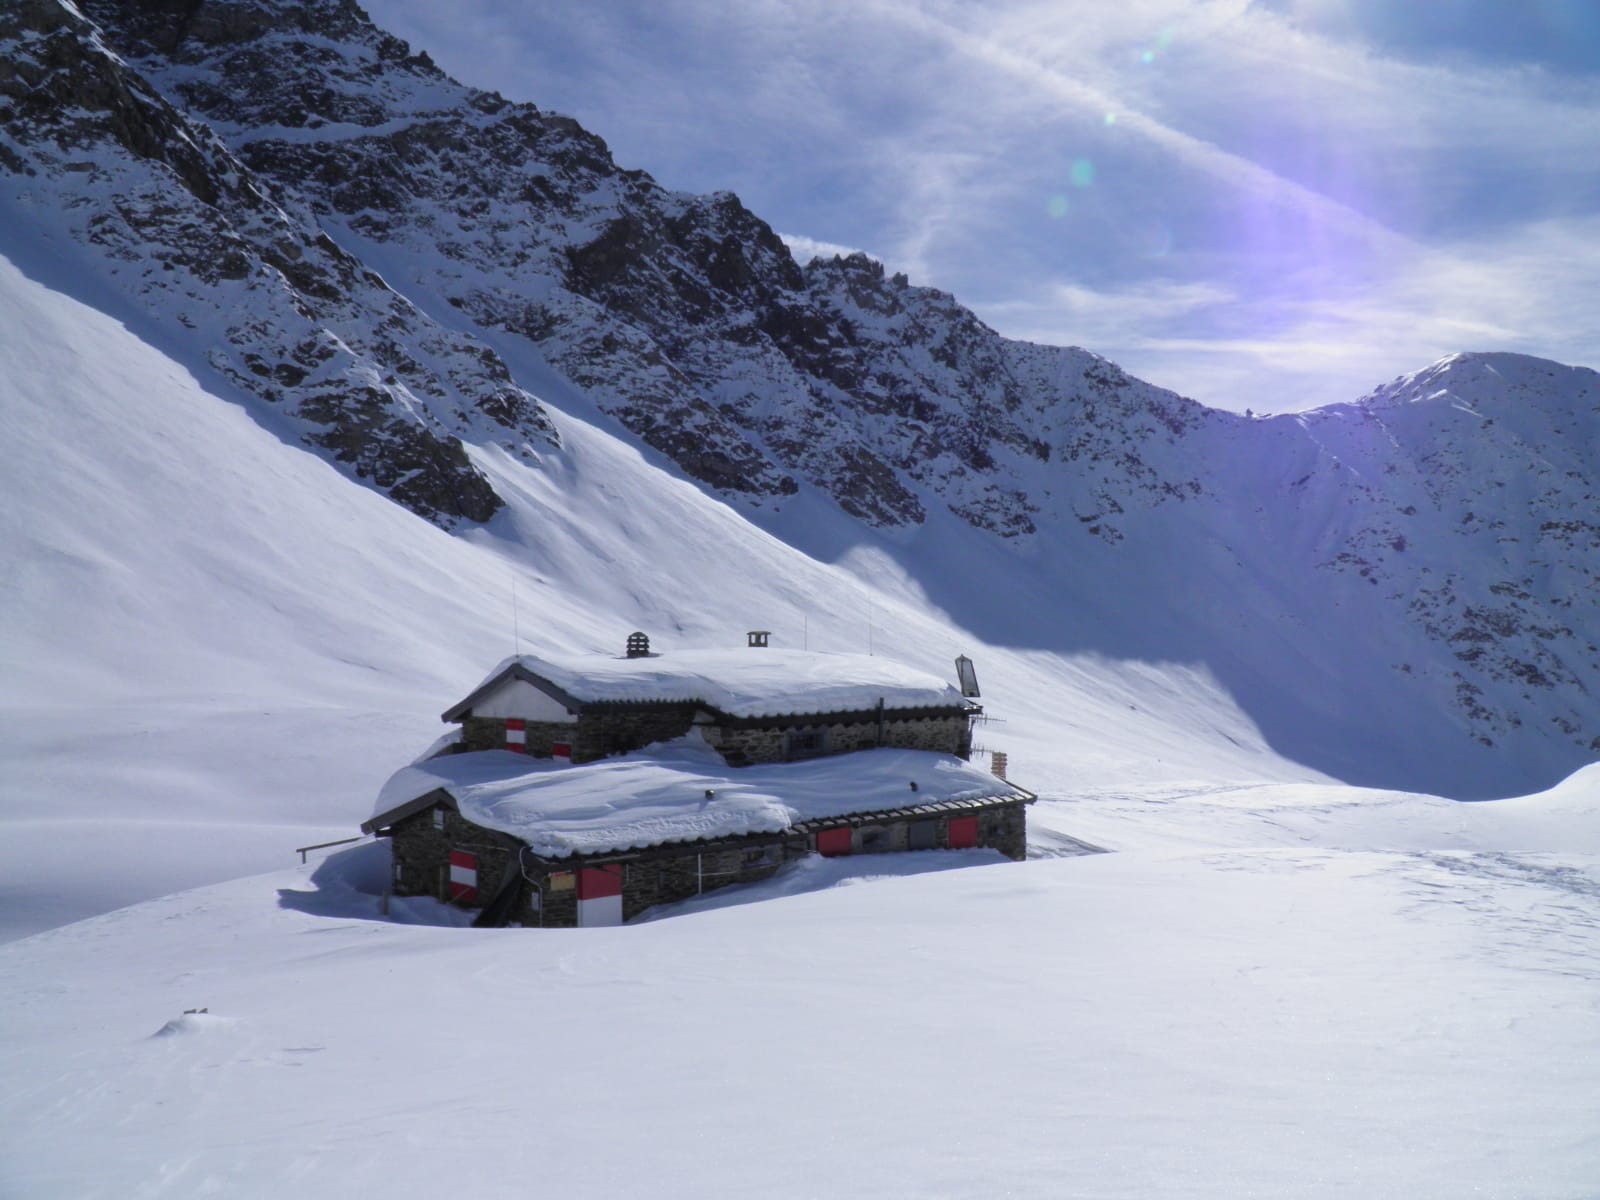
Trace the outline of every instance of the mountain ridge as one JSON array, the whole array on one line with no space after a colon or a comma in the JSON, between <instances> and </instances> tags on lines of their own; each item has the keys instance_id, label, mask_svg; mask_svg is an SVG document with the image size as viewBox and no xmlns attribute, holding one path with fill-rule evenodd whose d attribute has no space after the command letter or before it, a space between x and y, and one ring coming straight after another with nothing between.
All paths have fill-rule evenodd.
<instances>
[{"instance_id":1,"label":"mountain ridge","mask_svg":"<svg viewBox=\"0 0 1600 1200\"><path fill-rule=\"evenodd\" d=\"M613 163L603 141L569 119L457 84L346 0L91 0L78 10L52 0L22 0L0 17L7 44L0 170L13 212L35 229L64 229L86 262L162 322L230 385L289 415L292 430L351 474L443 527L489 519L504 502L468 448L495 445L532 470L560 448L560 430L519 374L540 363L673 467L763 526L805 542L784 513L819 501L858 521L861 538L919 550L900 569L950 599L952 616L1039 649L1210 664L1300 759L1359 778L1361 749L1409 706L1438 712L1438 742L1468 748L1450 786L1475 769L1502 789L1544 760L1570 768L1600 752L1594 705L1600 532L1593 520L1600 400L1593 372L1504 355L1455 355L1346 405L1260 419L1214 410L1134 379L1092 352L1005 340L943 292L915 286L862 254L796 263L776 234L728 193L690 197ZM982 557L1002 594L1032 597L1017 611L977 612L955 553ZM1328 716L1345 749L1332 755L1312 731ZM1302 664L1306 693L1286 681L1283 662ZM1420 764L1401 782L1424 788L1434 776Z\"/></svg>"}]
</instances>

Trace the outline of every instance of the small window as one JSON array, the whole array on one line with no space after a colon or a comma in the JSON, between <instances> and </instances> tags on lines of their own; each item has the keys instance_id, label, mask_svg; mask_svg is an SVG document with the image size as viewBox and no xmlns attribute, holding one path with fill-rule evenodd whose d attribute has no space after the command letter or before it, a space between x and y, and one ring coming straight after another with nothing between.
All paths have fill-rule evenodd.
<instances>
[{"instance_id":1,"label":"small window","mask_svg":"<svg viewBox=\"0 0 1600 1200\"><path fill-rule=\"evenodd\" d=\"M931 819L912 822L908 830L908 848L912 850L922 850L933 849L937 844L937 822Z\"/></svg>"},{"instance_id":2,"label":"small window","mask_svg":"<svg viewBox=\"0 0 1600 1200\"><path fill-rule=\"evenodd\" d=\"M777 849L773 845L743 850L741 865L742 869L753 869L773 865L777 860Z\"/></svg>"},{"instance_id":3,"label":"small window","mask_svg":"<svg viewBox=\"0 0 1600 1200\"><path fill-rule=\"evenodd\" d=\"M785 736L785 756L787 760L796 760L820 756L827 753L827 730L823 728L790 729Z\"/></svg>"},{"instance_id":4,"label":"small window","mask_svg":"<svg viewBox=\"0 0 1600 1200\"><path fill-rule=\"evenodd\" d=\"M860 848L862 853L878 853L887 851L891 849L890 829L879 826L868 826L860 829Z\"/></svg>"},{"instance_id":5,"label":"small window","mask_svg":"<svg viewBox=\"0 0 1600 1200\"><path fill-rule=\"evenodd\" d=\"M397 883L403 882L404 874L403 865L399 862L393 863L393 880Z\"/></svg>"},{"instance_id":6,"label":"small window","mask_svg":"<svg viewBox=\"0 0 1600 1200\"><path fill-rule=\"evenodd\" d=\"M445 826L445 814L443 808L439 806L435 806L432 811L433 828L442 830Z\"/></svg>"}]
</instances>

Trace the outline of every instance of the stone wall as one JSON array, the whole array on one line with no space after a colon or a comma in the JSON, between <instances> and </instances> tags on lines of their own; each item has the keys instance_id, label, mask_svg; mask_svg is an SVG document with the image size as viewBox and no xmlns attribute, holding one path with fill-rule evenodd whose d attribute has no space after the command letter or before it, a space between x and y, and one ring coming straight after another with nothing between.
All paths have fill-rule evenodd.
<instances>
[{"instance_id":1,"label":"stone wall","mask_svg":"<svg viewBox=\"0 0 1600 1200\"><path fill-rule=\"evenodd\" d=\"M790 761L801 758L847 753L879 746L940 752L965 758L970 755L971 743L969 719L960 715L896 720L886 716L880 727L876 719L815 725L801 724L776 724L757 727L721 727L707 735L731 766ZM789 739L791 732L816 732L821 734L821 750L791 754Z\"/></svg>"},{"instance_id":2,"label":"stone wall","mask_svg":"<svg viewBox=\"0 0 1600 1200\"><path fill-rule=\"evenodd\" d=\"M967 758L971 749L970 723L964 715L896 719L886 714L881 726L875 716L820 725L778 720L758 726L702 726L706 737L732 767L846 753L880 746L941 752ZM576 723L526 721L526 752L535 757L550 757L555 742L570 745L574 764L628 752L688 734L699 708L695 703L628 708L592 706L581 713ZM459 750L504 749L506 744L503 718L468 717L464 721ZM820 747L794 751L789 740L792 733L819 734Z\"/></svg>"},{"instance_id":3,"label":"stone wall","mask_svg":"<svg viewBox=\"0 0 1600 1200\"><path fill-rule=\"evenodd\" d=\"M1018 862L1026 858L1026 805L1020 801L1009 801L986 807L936 813L876 818L866 815L823 828L851 828L851 854L900 852L921 849L949 849L949 820L975 817L977 821L977 846L991 848ZM805 853L818 853L817 830L806 836Z\"/></svg>"},{"instance_id":4,"label":"stone wall","mask_svg":"<svg viewBox=\"0 0 1600 1200\"><path fill-rule=\"evenodd\" d=\"M535 757L551 757L554 743L560 742L572 745L574 754L578 752L576 744L578 725L571 723L541 722L527 721L526 726L526 753ZM468 717L463 723L463 736L457 747L461 750L506 749L506 721L501 718Z\"/></svg>"},{"instance_id":5,"label":"stone wall","mask_svg":"<svg viewBox=\"0 0 1600 1200\"><path fill-rule=\"evenodd\" d=\"M528 887L522 906L522 923L529 926L574 927L578 919L576 878L577 870L620 863L622 867L623 920L628 922L654 906L681 901L736 883L749 883L770 877L784 862L807 853L804 839L761 834L699 850L654 850L619 858L606 856L551 862L530 857L527 861L538 888Z\"/></svg>"},{"instance_id":6,"label":"stone wall","mask_svg":"<svg viewBox=\"0 0 1600 1200\"><path fill-rule=\"evenodd\" d=\"M996 849L1014 861L1023 861L1026 857L1026 805L1021 802L1015 802L979 810L979 845Z\"/></svg>"},{"instance_id":7,"label":"stone wall","mask_svg":"<svg viewBox=\"0 0 1600 1200\"><path fill-rule=\"evenodd\" d=\"M577 869L614 864L622 865L623 920L631 920L656 905L677 902L736 883L767 879L785 863L817 852L817 831L785 835L755 834L697 850L671 847L618 856L552 861L525 854L519 867L517 838L469 823L446 801L396 822L391 835L395 895L432 897L449 903L449 855L452 850L471 852L477 859L478 886L477 909L489 903L510 874L517 874L519 894L510 919L516 925L571 928L577 924ZM1025 804L1015 801L952 812L854 818L828 827L851 829L851 853L866 854L949 848L949 820L976 817L978 844L1020 861L1026 854Z\"/></svg>"},{"instance_id":8,"label":"stone wall","mask_svg":"<svg viewBox=\"0 0 1600 1200\"><path fill-rule=\"evenodd\" d=\"M687 703L656 706L617 709L601 706L591 706L579 714L573 748L573 762L586 762L611 755L627 753L655 742L670 740L687 734L699 709L699 705Z\"/></svg>"},{"instance_id":9,"label":"stone wall","mask_svg":"<svg viewBox=\"0 0 1600 1200\"><path fill-rule=\"evenodd\" d=\"M478 903L469 907L480 907L492 899L509 871L515 868L520 841L505 834L476 825L463 819L448 800L394 823L391 836L392 886L396 895L409 896L427 895L449 903L449 853L454 850L470 852L477 856Z\"/></svg>"}]
</instances>

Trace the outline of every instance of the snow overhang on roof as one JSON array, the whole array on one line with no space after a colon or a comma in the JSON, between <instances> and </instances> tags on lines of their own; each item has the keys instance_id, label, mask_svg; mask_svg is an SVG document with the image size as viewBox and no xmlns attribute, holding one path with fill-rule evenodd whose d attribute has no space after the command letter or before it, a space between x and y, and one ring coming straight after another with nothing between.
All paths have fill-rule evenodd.
<instances>
[{"instance_id":1,"label":"snow overhang on roof","mask_svg":"<svg viewBox=\"0 0 1600 1200\"><path fill-rule=\"evenodd\" d=\"M974 707L959 690L935 676L880 657L766 649L753 650L684 650L637 658L597 655L560 659L525 654L503 661L464 699L442 714L445 721L459 721L490 693L509 680L518 679L536 686L574 711L591 704L695 702L730 717L743 718L872 710L881 703L885 709L945 709L961 713Z\"/></svg>"},{"instance_id":2,"label":"snow overhang on roof","mask_svg":"<svg viewBox=\"0 0 1600 1200\"><path fill-rule=\"evenodd\" d=\"M731 768L695 733L633 754L572 766L498 750L449 755L404 768L385 785L365 830L372 833L417 810L419 802L439 791L449 794L466 820L520 838L537 855L557 858L634 850L664 844L764 833L781 833L808 822L926 806L1031 800L1033 795L955 757L916 750L876 749L794 763Z\"/></svg>"}]
</instances>

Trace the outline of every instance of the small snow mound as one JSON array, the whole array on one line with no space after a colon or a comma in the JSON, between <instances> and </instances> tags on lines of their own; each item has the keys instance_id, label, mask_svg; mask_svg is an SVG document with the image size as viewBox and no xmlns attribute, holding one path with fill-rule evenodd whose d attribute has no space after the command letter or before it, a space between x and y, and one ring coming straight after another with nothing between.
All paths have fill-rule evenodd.
<instances>
[{"instance_id":1,"label":"small snow mound","mask_svg":"<svg viewBox=\"0 0 1600 1200\"><path fill-rule=\"evenodd\" d=\"M170 1020L151 1037L156 1038L165 1038L178 1036L211 1033L230 1029L237 1024L236 1019L210 1014L206 1009L186 1010L182 1015Z\"/></svg>"}]
</instances>

